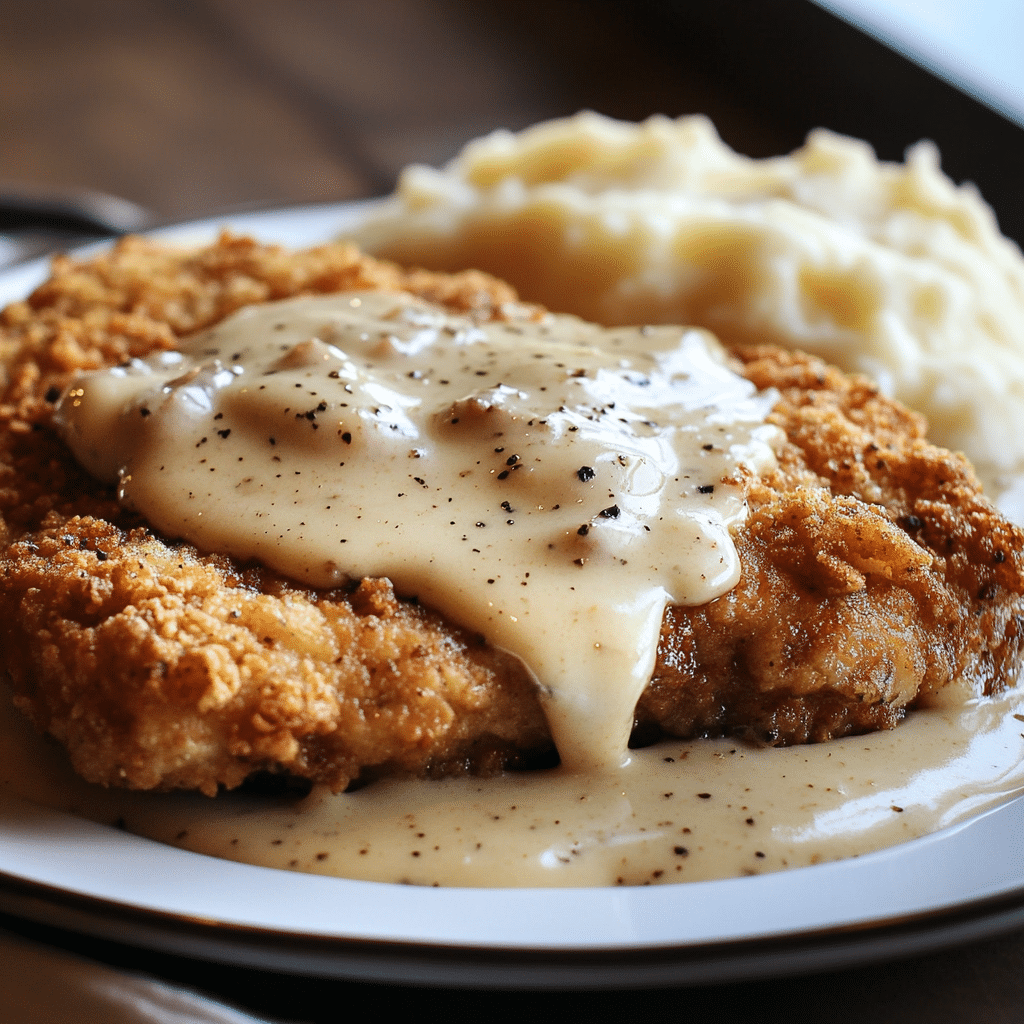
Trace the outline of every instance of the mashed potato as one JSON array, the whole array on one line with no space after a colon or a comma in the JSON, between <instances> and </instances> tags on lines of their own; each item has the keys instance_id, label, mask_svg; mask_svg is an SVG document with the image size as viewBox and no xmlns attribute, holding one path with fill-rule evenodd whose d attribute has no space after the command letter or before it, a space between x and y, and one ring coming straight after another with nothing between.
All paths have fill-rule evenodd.
<instances>
[{"instance_id":1,"label":"mashed potato","mask_svg":"<svg viewBox=\"0 0 1024 1024\"><path fill-rule=\"evenodd\" d=\"M847 370L870 374L888 394L925 413L935 442L968 455L991 485L1024 466L1024 260L1016 245L1000 235L993 213L969 184L957 188L940 170L937 149L925 141L910 149L905 164L879 163L869 145L819 129L791 156L755 161L731 151L704 117L654 117L636 126L585 113L514 133L499 131L471 143L443 171L415 165L403 172L396 195L382 205L356 237L371 252L432 269L482 268L512 282L525 298L605 324L680 322L710 327L727 343L769 342L808 350Z\"/></svg>"}]
</instances>

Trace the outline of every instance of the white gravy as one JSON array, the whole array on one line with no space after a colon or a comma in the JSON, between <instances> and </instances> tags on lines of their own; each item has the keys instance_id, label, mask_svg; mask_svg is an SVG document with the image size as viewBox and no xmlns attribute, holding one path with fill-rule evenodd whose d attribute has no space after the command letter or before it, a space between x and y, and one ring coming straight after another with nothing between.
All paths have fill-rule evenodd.
<instances>
[{"instance_id":1,"label":"white gravy","mask_svg":"<svg viewBox=\"0 0 1024 1024\"><path fill-rule=\"evenodd\" d=\"M401 593L413 594L522 658L537 677L564 767L485 780L387 780L346 795L317 790L302 800L106 791L77 779L58 750L39 738L6 701L0 728L0 765L34 765L33 772L0 769L0 790L199 852L279 868L382 881L465 886L606 885L690 881L786 869L863 853L951 825L1024 789L1024 698L1020 694L913 713L899 729L807 747L752 749L730 740L664 743L625 755L633 707L651 672L664 604L705 602L730 589L739 571L729 531L744 519L741 466L756 472L772 465L776 432L762 421L772 401L726 369L717 345L702 333L669 328L603 330L563 317L488 326L449 317L412 300L364 293L251 307L175 352L82 379L62 402L63 430L79 459L166 534L243 558L255 557L317 587L335 585L349 575L389 575Z\"/></svg>"},{"instance_id":2,"label":"white gravy","mask_svg":"<svg viewBox=\"0 0 1024 1024\"><path fill-rule=\"evenodd\" d=\"M120 497L168 537L184 537L202 549L255 559L316 587L336 586L350 576L388 576L399 594L413 596L518 657L536 676L561 762L574 768L623 764L637 701L653 671L665 604L702 605L733 588L741 571L730 533L746 516L740 466L756 472L775 465L771 445L782 435L763 421L774 400L726 367L722 349L706 332L669 327L604 329L564 315L484 325L405 296L349 293L249 307L173 352L82 377L63 400L58 420L75 455L97 477L119 483Z\"/></svg>"},{"instance_id":3,"label":"white gravy","mask_svg":"<svg viewBox=\"0 0 1024 1024\"><path fill-rule=\"evenodd\" d=\"M353 793L333 795L318 789L303 800L260 798L234 792L211 799L192 793L161 794L101 789L76 777L58 746L41 738L5 697L0 704L0 795L14 795L200 853L276 868L387 882L460 886L602 886L693 881L791 869L866 853L948 827L1024 791L1024 694L1016 690L998 698L973 701L960 708L915 711L895 730L799 747L752 749L730 740L670 741L636 752L626 768L584 774L553 771L510 774L496 779L384 780ZM9 804L0 798L0 829Z\"/></svg>"}]
</instances>

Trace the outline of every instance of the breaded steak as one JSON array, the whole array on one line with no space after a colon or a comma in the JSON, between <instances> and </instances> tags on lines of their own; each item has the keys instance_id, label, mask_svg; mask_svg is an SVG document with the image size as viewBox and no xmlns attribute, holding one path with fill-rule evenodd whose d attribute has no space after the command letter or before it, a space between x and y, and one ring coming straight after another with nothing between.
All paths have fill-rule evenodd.
<instances>
[{"instance_id":1,"label":"breaded steak","mask_svg":"<svg viewBox=\"0 0 1024 1024\"><path fill-rule=\"evenodd\" d=\"M551 741L532 679L517 661L414 602L396 596L387 580L364 580L352 589L314 592L268 571L160 539L78 466L51 428L53 406L74 373L164 349L253 302L355 289L402 290L480 318L501 318L515 296L508 287L482 274L445 275L403 271L338 244L295 254L226 236L203 250L177 250L140 240L123 241L110 254L82 263L58 259L51 280L1 315L0 343L5 375L0 403L0 658L23 711L66 746L78 771L92 782L141 788L198 788L209 794L268 768L340 787L382 772L492 771L551 753ZM1024 590L1023 534L991 508L966 461L924 441L922 419L881 397L867 381L842 375L809 357L765 347L736 351L737 367L759 387L776 387L782 396L772 416L788 437L772 476L747 481L750 515L736 539L744 571L736 589L704 607L671 607L665 617L654 678L638 704L636 738L741 733L761 743L799 743L894 726L909 707L955 695L988 693L1012 684L1021 655Z\"/></svg>"}]
</instances>

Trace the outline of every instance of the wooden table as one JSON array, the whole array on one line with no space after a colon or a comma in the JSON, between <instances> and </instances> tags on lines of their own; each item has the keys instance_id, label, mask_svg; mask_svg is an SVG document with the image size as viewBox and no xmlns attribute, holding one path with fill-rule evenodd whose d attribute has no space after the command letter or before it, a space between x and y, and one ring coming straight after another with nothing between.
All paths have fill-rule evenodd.
<instances>
[{"instance_id":1,"label":"wooden table","mask_svg":"<svg viewBox=\"0 0 1024 1024\"><path fill-rule=\"evenodd\" d=\"M655 0L633 3L544 0L0 0L0 185L91 187L132 199L167 221L235 210L373 196L388 192L400 167L412 161L442 163L472 136L499 126L514 128L586 107L624 118L702 111L711 114L727 142L752 155L786 152L818 123L870 139L884 158L899 158L907 145L924 136L937 139L952 177L974 179L995 205L1007 234L1024 239L1024 214L1016 200L1017 183L1024 179L1024 132L800 0L725 0L704 4ZM799 978L656 992L501 994L501 1002L518 1015L709 1017L725 1024L774 1014L831 1021L1018 1021L1024 1011L1024 933L895 963ZM105 960L199 986L263 1014L297 1020L333 1020L369 986L292 978L204 964L89 940L9 919L2 924ZM403 989L387 993L388 1004L409 1013L491 1014L495 993Z\"/></svg>"},{"instance_id":2,"label":"wooden table","mask_svg":"<svg viewBox=\"0 0 1024 1024\"><path fill-rule=\"evenodd\" d=\"M939 142L948 174L979 183L1009 235L1024 240L1024 213L1015 197L1024 177L1024 132L803 0L717 0L713 3L661 0L296 0L0 0L0 182L99 188L149 207L162 219L178 219L235 209L354 198L389 192L399 169L409 162L441 163L467 140L494 127L515 128L587 107L628 120L653 114L709 113L727 142L754 157L785 152L800 144L809 129L820 124L872 141L882 158L899 160L907 146L925 136Z\"/></svg>"}]
</instances>

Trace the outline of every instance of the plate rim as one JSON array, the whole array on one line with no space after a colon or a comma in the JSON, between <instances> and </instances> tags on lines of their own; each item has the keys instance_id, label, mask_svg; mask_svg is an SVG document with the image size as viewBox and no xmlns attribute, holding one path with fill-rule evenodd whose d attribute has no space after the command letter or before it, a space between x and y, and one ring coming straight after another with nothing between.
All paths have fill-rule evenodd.
<instances>
[{"instance_id":1,"label":"plate rim","mask_svg":"<svg viewBox=\"0 0 1024 1024\"><path fill-rule=\"evenodd\" d=\"M924 954L947 946L990 938L1024 926L1024 886L1019 882L1006 891L938 908L883 919L721 941L610 948L526 948L493 944L476 946L430 942L400 942L342 935L311 935L182 916L66 890L14 876L0 868L0 910L44 925L165 953L302 975L361 981L472 988L556 989L569 985L590 990L715 984L861 966L878 960ZM672 887L681 890L708 883L681 883ZM803 868L785 874L800 875L817 869ZM574 890L585 899L588 890ZM362 883L379 888L384 883ZM480 893L510 890L475 890Z\"/></svg>"},{"instance_id":2,"label":"plate rim","mask_svg":"<svg viewBox=\"0 0 1024 1024\"><path fill-rule=\"evenodd\" d=\"M257 952L265 966L305 973L371 980L386 980L474 986L492 985L496 979L520 987L553 987L567 982L594 988L620 986L627 971L648 967L639 984L706 983L840 966L930 949L1024 925L1024 861L1012 881L989 886L989 891L877 915L728 937L645 942L635 933L637 908L664 900L666 889L715 895L725 891L750 895L753 890L802 890L804 880L828 881L851 873L848 865L889 870L886 863L906 857L906 850L926 851L1004 818L1015 836L1024 835L1024 800L1015 800L941 832L859 858L752 878L670 884L646 889L445 889L426 892L474 894L460 898L478 906L490 896L492 905L531 898L571 904L615 893L627 912L618 942L563 941L548 945L519 941L467 943L449 940L299 930L172 912L157 906L62 887L30 872L10 870L8 835L0 836L0 907L42 923L75 922L71 929L97 934L111 917L129 923L140 944L170 952L168 945L199 945L212 960ZM164 225L144 234L175 242L214 237L220 229L259 233L262 239L290 244L314 244L342 236L381 200L359 200L229 214ZM0 305L24 296L47 275L48 257L0 270ZM411 887L328 878L340 890L372 898L381 891L410 893ZM132 836L132 841L232 868L290 876L294 873L218 860ZM63 814L63 818L124 837L114 829ZM297 944L305 947L306 969L287 952ZM72 251L71 255L91 255L109 242ZM797 882L758 884L759 879L793 879ZM55 840L50 853L56 855L63 841ZM420 969L429 960L434 975Z\"/></svg>"}]
</instances>

